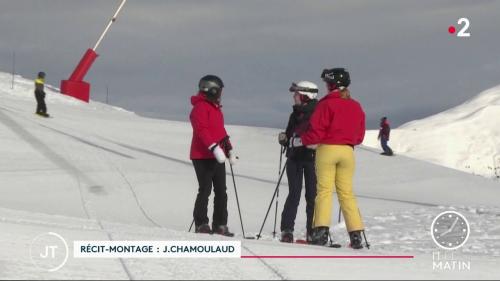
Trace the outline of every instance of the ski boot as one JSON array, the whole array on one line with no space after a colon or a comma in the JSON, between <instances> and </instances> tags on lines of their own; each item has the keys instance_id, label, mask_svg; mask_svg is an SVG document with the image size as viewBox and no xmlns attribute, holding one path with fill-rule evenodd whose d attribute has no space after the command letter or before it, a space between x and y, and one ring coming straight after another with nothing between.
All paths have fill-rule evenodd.
<instances>
[{"instance_id":1,"label":"ski boot","mask_svg":"<svg viewBox=\"0 0 500 281\"><path fill-rule=\"evenodd\" d=\"M198 226L195 228L195 233L210 234L211 232L210 226L207 224L203 224Z\"/></svg>"},{"instance_id":2,"label":"ski boot","mask_svg":"<svg viewBox=\"0 0 500 281\"><path fill-rule=\"evenodd\" d=\"M284 230L283 232L282 230L280 242L287 243L293 243L294 241L293 231L291 230Z\"/></svg>"},{"instance_id":3,"label":"ski boot","mask_svg":"<svg viewBox=\"0 0 500 281\"><path fill-rule=\"evenodd\" d=\"M328 243L329 237L329 227L323 227L315 227L312 232L311 238L311 242L309 243L316 245L325 245Z\"/></svg>"},{"instance_id":4,"label":"ski boot","mask_svg":"<svg viewBox=\"0 0 500 281\"><path fill-rule=\"evenodd\" d=\"M221 225L217 227L213 227L214 230L213 231L214 234L223 235L223 236L232 237L234 236L234 233L229 232L228 227L225 225Z\"/></svg>"},{"instance_id":5,"label":"ski boot","mask_svg":"<svg viewBox=\"0 0 500 281\"><path fill-rule=\"evenodd\" d=\"M350 242L350 244L351 248L356 249L362 249L363 247L362 242L361 231L351 231L353 232L349 232Z\"/></svg>"}]
</instances>

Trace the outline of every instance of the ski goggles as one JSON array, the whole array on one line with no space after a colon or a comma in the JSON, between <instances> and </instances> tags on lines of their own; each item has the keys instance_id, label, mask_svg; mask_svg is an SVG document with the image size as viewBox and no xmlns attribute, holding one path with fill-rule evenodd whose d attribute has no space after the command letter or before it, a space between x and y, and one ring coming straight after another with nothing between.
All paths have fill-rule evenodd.
<instances>
[{"instance_id":1,"label":"ski goggles","mask_svg":"<svg viewBox=\"0 0 500 281\"><path fill-rule=\"evenodd\" d=\"M306 92L313 93L317 93L320 91L316 88L308 88L299 86L295 83L292 83L291 87L289 89L290 92Z\"/></svg>"}]
</instances>

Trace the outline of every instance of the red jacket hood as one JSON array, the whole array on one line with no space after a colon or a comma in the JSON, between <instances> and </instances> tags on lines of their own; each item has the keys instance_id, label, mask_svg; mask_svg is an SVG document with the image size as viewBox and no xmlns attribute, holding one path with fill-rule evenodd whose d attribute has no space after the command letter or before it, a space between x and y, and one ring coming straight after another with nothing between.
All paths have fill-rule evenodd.
<instances>
[{"instance_id":1,"label":"red jacket hood","mask_svg":"<svg viewBox=\"0 0 500 281\"><path fill-rule=\"evenodd\" d=\"M323 100L325 99L336 98L341 98L340 93L341 92L337 89L334 90L330 92L325 96L321 99Z\"/></svg>"},{"instance_id":2,"label":"red jacket hood","mask_svg":"<svg viewBox=\"0 0 500 281\"><path fill-rule=\"evenodd\" d=\"M193 106L199 102L204 101L208 101L205 96L201 93L196 94L198 95L191 96L191 103Z\"/></svg>"},{"instance_id":3,"label":"red jacket hood","mask_svg":"<svg viewBox=\"0 0 500 281\"><path fill-rule=\"evenodd\" d=\"M200 91L197 95L191 96L191 103L193 106L200 102L206 102L212 105L217 108L223 107L222 106L211 101L207 99L203 93L201 92Z\"/></svg>"}]
</instances>

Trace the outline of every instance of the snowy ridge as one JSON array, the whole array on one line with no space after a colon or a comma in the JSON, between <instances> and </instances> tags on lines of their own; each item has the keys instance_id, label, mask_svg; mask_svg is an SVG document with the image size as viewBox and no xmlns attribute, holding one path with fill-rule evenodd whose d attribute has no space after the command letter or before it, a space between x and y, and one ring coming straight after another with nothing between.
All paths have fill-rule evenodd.
<instances>
[{"instance_id":1,"label":"snowy ridge","mask_svg":"<svg viewBox=\"0 0 500 281\"><path fill-rule=\"evenodd\" d=\"M396 153L431 162L470 173L490 178L500 178L500 127L497 122L500 118L500 85L481 93L463 104L435 115L419 120L409 122L392 131L389 144ZM365 139L364 144L371 147L380 147L376 138L378 131L368 131Z\"/></svg>"},{"instance_id":2,"label":"snowy ridge","mask_svg":"<svg viewBox=\"0 0 500 281\"><path fill-rule=\"evenodd\" d=\"M189 123L145 118L94 101L88 105L51 91L47 96L48 110L55 118L45 119L34 115L33 81L19 79L14 91L10 90L10 75L0 73L0 156L0 279L17 278L56 279L67 278L170 279L283 279L420 278L499 278L500 273L496 265L500 260L500 210L497 205L500 192L497 182L403 156L391 158L379 156L374 149L362 147L356 149L357 165L355 188L372 250L354 251L346 247L336 249L279 243L273 236L273 215L269 216L260 241L242 240L242 255L414 255L414 259L408 260L282 259L77 259L71 257L60 271L48 273L35 268L27 256L31 241L39 234L51 231L60 234L69 242L76 240L208 240L230 239L224 237L187 233L192 217L192 208L197 188L194 172L188 157L191 128ZM278 165L278 147L276 137L280 129L227 126L240 159L234 169L246 235L254 235L259 229L276 184ZM430 224L435 216L445 210L456 210L465 215L471 224L471 235L467 244L455 253L473 261L471 272L432 271L432 252L438 250L429 235ZM238 240L242 238L230 171L227 171L229 226ZM338 201L334 199L332 232L335 241L347 247L348 240L343 221L338 223ZM301 202L296 221L296 238L305 238L305 205ZM287 192L286 176L280 186L279 209L281 213Z\"/></svg>"},{"instance_id":3,"label":"snowy ridge","mask_svg":"<svg viewBox=\"0 0 500 281\"><path fill-rule=\"evenodd\" d=\"M34 85L34 81L23 77L19 75L15 75L14 82L14 89L12 89L12 75L4 72L0 72L0 95L9 95L21 100L29 101L33 101L34 97L33 89ZM65 95L61 94L59 88L47 84L45 86L46 98L46 102L50 104L63 104L69 106L90 108L91 109L103 111L108 110L113 110L125 112L130 114L134 114L132 112L116 106L108 105L90 100L89 104Z\"/></svg>"}]
</instances>

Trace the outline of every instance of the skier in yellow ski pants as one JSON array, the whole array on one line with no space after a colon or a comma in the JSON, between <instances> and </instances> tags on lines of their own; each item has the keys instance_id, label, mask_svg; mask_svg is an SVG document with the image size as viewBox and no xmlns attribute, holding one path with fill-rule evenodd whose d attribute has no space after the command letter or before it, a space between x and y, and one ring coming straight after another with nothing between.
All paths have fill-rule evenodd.
<instances>
[{"instance_id":1,"label":"skier in yellow ski pants","mask_svg":"<svg viewBox=\"0 0 500 281\"><path fill-rule=\"evenodd\" d=\"M324 246L329 240L329 228L331 224L332 200L334 189L336 188L341 209L344 216L351 243L351 247L355 249L363 249L361 233L364 233L364 228L353 189L353 177L355 168L354 147L362 143L365 133L365 114L360 104L350 96L350 92L347 88L350 84L350 74L343 68L324 69L321 76L326 83L329 93L319 101L310 119L309 128L301 136L290 140L291 146L295 147L304 145L309 148L317 147L315 163L317 182L317 194L315 200L315 207L311 243Z\"/></svg>"},{"instance_id":2,"label":"skier in yellow ski pants","mask_svg":"<svg viewBox=\"0 0 500 281\"><path fill-rule=\"evenodd\" d=\"M353 147L348 145L319 145L316 152L316 159L317 195L315 201L315 206L313 226L318 227L324 226L329 227L331 223L332 198L334 190L336 189L341 209L346 223L346 227L348 232L363 230L364 226L360 216L356 198L353 192L353 178L355 167L355 163Z\"/></svg>"}]
</instances>

